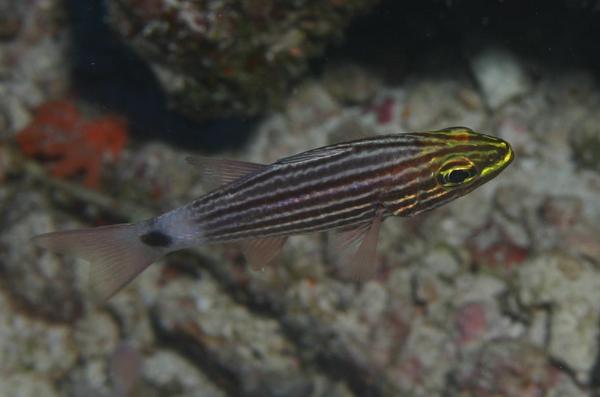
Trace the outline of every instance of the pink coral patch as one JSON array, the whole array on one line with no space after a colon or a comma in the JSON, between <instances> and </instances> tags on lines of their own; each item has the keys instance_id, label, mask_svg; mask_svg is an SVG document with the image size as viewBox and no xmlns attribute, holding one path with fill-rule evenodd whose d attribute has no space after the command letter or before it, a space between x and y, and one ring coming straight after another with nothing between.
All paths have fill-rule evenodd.
<instances>
[{"instance_id":1,"label":"pink coral patch","mask_svg":"<svg viewBox=\"0 0 600 397\"><path fill-rule=\"evenodd\" d=\"M456 318L456 324L459 336L459 344L466 344L478 339L485 333L487 322L484 304L477 302L472 302L464 305L458 310Z\"/></svg>"}]
</instances>

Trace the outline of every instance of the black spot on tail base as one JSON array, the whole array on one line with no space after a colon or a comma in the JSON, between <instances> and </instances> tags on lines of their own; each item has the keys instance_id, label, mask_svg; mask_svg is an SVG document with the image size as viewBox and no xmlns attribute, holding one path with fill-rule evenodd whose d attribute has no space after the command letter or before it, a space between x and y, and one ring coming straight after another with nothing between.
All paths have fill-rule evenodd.
<instances>
[{"instance_id":1,"label":"black spot on tail base","mask_svg":"<svg viewBox=\"0 0 600 397\"><path fill-rule=\"evenodd\" d=\"M140 240L145 244L149 246L156 247L169 247L172 243L172 238L162 232L157 230L153 230L140 236Z\"/></svg>"}]
</instances>

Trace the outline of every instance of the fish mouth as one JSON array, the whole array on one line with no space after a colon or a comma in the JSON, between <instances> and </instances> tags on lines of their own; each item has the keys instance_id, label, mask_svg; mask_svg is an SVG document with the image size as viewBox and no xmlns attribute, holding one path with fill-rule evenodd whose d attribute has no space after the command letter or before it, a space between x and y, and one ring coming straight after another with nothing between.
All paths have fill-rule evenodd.
<instances>
[{"instance_id":1,"label":"fish mouth","mask_svg":"<svg viewBox=\"0 0 600 397\"><path fill-rule=\"evenodd\" d=\"M514 157L514 152L512 148L508 142L501 140L499 145L504 153L504 154L503 158L497 163L500 167L500 169L504 169L507 166L513 161Z\"/></svg>"},{"instance_id":2,"label":"fish mouth","mask_svg":"<svg viewBox=\"0 0 600 397\"><path fill-rule=\"evenodd\" d=\"M498 174L504 169L513 161L514 157L514 152L510 144L507 142L498 138L494 138L495 142L494 144L499 150L500 155L499 155L497 160L492 164L484 168L481 174L484 177L490 178Z\"/></svg>"}]
</instances>

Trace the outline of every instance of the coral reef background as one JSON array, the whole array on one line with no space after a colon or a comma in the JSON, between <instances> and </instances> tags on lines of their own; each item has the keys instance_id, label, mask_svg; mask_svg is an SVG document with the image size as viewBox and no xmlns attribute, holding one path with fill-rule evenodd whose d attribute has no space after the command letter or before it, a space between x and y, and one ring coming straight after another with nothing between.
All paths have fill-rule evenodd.
<instances>
[{"instance_id":1,"label":"coral reef background","mask_svg":"<svg viewBox=\"0 0 600 397\"><path fill-rule=\"evenodd\" d=\"M429 1L416 2L331 0L276 2L268 0L153 1L0 0L0 396L475 396L592 396L600 394L600 116L600 3L596 1ZM238 246L209 246L168 256L101 308L89 303L85 263L70 257L51 254L31 245L28 238L45 231L143 219L186 202L207 190L185 156L199 154L266 162L316 146L372 135L434 129L461 124L511 141L517 159L500 177L462 199L421 217L386 220L381 236L376 279L355 285L338 279L327 249L327 235L293 237L276 264L257 272L246 267Z\"/></svg>"}]
</instances>

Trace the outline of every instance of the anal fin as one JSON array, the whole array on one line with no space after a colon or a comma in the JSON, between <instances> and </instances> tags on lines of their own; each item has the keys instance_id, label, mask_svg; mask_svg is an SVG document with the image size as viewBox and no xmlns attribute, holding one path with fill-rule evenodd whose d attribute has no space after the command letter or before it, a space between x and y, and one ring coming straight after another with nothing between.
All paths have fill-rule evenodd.
<instances>
[{"instance_id":1,"label":"anal fin","mask_svg":"<svg viewBox=\"0 0 600 397\"><path fill-rule=\"evenodd\" d=\"M335 260L339 274L343 279L350 280L367 280L373 277L377 269L376 252L382 218L381 216L377 216L371 221L363 223L351 229L344 229L340 231L334 231L332 237L330 245L330 253L336 256Z\"/></svg>"},{"instance_id":2,"label":"anal fin","mask_svg":"<svg viewBox=\"0 0 600 397\"><path fill-rule=\"evenodd\" d=\"M287 236L277 236L275 237L271 237L260 239L248 240L242 242L242 250L250 267L254 270L260 270L269 264L279 253L287 240Z\"/></svg>"}]
</instances>

